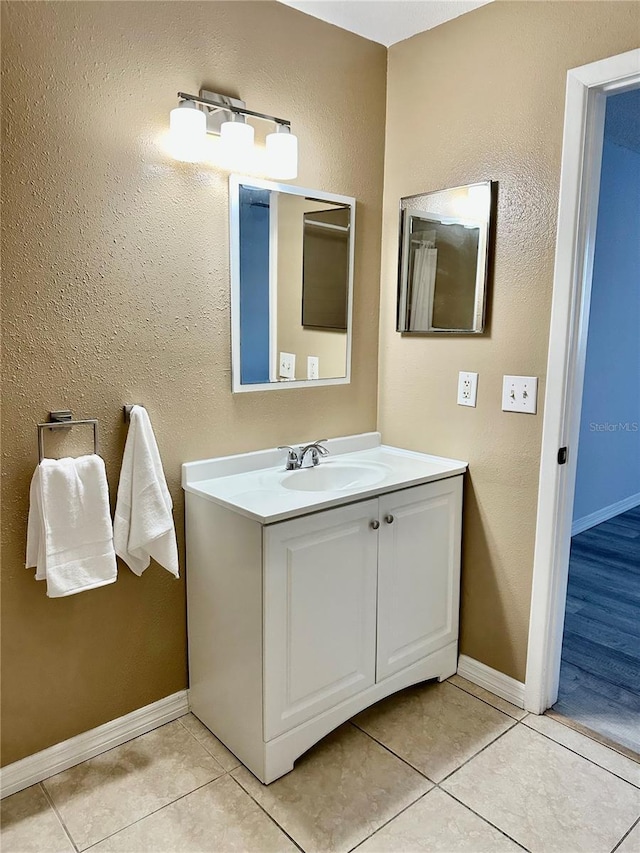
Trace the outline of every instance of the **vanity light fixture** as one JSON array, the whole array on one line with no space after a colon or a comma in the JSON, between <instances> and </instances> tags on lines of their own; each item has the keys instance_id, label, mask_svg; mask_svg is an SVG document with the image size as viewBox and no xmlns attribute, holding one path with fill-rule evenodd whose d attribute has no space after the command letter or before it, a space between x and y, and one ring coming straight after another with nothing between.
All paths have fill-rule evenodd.
<instances>
[{"instance_id":1,"label":"vanity light fixture","mask_svg":"<svg viewBox=\"0 0 640 853\"><path fill-rule=\"evenodd\" d=\"M266 136L266 162L264 171L270 177L282 179L293 179L297 177L298 144L296 136L291 133L291 123L287 120L247 109L244 101L201 89L199 96L178 92L179 104L170 114L170 133L175 158L193 162L204 158L206 134L213 134L220 137L220 158L224 165L234 170L241 170L253 155L256 149L254 142L254 128L246 122L247 117L272 122L276 130Z\"/></svg>"}]
</instances>

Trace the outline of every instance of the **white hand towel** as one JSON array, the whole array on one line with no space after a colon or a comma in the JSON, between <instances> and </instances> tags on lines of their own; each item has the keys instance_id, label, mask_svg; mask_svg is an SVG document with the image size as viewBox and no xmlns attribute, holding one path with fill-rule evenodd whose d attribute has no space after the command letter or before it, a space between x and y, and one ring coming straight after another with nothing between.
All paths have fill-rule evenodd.
<instances>
[{"instance_id":1,"label":"white hand towel","mask_svg":"<svg viewBox=\"0 0 640 853\"><path fill-rule=\"evenodd\" d=\"M118 491L114 523L115 552L123 559L134 573L140 576L149 565L151 557L177 578L179 574L177 546L172 510L172 502L167 486L157 445L148 414L142 406L134 406L131 412L129 430L125 447Z\"/></svg>"},{"instance_id":2,"label":"white hand towel","mask_svg":"<svg viewBox=\"0 0 640 853\"><path fill-rule=\"evenodd\" d=\"M61 597L109 584L117 580L117 568L113 543L113 531L110 514L108 490L104 461L96 454L76 458L44 459L35 470L31 483L26 562L27 567L36 567L36 580L47 580L47 596Z\"/></svg>"}]
</instances>

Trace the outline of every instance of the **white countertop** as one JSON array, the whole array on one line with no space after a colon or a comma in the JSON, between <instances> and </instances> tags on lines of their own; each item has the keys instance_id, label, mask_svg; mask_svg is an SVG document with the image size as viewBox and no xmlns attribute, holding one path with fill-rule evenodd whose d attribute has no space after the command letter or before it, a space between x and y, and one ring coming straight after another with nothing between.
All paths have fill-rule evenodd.
<instances>
[{"instance_id":1,"label":"white countertop","mask_svg":"<svg viewBox=\"0 0 640 853\"><path fill-rule=\"evenodd\" d=\"M380 444L380 433L368 433L326 441L330 456L322 458L317 468L309 474L313 477L316 471L322 477L321 467L360 468L371 472L368 483L321 491L300 491L285 487L284 482L291 483L298 472L285 471L286 452L274 450L262 451L183 464L182 480L185 491L202 497L264 524L268 524L436 480L463 474L467 468L467 462L400 449Z\"/></svg>"}]
</instances>

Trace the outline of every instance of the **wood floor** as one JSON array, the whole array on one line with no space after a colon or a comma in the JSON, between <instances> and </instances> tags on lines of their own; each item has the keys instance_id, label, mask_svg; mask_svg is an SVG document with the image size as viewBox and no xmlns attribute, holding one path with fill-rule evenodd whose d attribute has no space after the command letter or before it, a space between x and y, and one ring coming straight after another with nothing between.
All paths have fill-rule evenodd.
<instances>
[{"instance_id":1,"label":"wood floor","mask_svg":"<svg viewBox=\"0 0 640 853\"><path fill-rule=\"evenodd\" d=\"M553 710L640 754L640 506L575 536L572 540L559 696Z\"/></svg>"}]
</instances>

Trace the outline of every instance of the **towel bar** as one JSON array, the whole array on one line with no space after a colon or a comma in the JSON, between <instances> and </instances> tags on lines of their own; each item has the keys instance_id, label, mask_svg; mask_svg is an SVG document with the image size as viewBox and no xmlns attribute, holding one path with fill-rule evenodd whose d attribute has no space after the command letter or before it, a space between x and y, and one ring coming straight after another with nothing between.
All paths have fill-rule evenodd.
<instances>
[{"instance_id":1,"label":"towel bar","mask_svg":"<svg viewBox=\"0 0 640 853\"><path fill-rule=\"evenodd\" d=\"M92 425L93 429L94 447L94 453L97 455L99 451L98 434L98 419L85 419L73 420L71 411L66 410L62 411L50 412L50 422L42 423L37 424L38 434L38 444L39 464L44 459L44 446L43 431L46 429L56 429L67 428L79 425Z\"/></svg>"}]
</instances>

